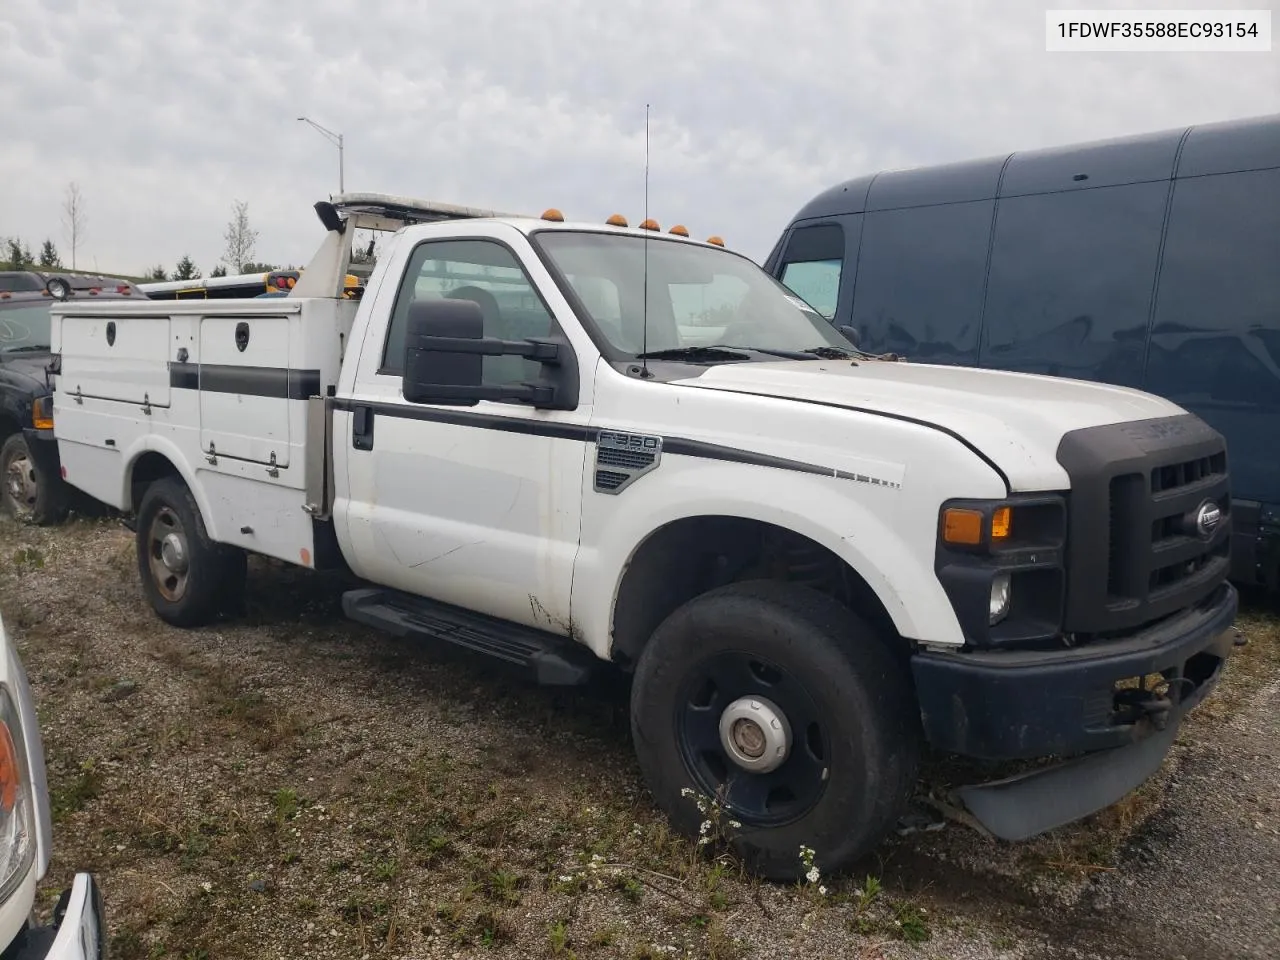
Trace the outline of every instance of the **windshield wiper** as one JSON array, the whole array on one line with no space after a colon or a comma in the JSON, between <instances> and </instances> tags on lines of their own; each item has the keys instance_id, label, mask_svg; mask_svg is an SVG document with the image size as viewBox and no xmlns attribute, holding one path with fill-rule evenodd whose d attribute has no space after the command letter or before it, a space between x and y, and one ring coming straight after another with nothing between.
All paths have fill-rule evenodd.
<instances>
[{"instance_id":1,"label":"windshield wiper","mask_svg":"<svg viewBox=\"0 0 1280 960\"><path fill-rule=\"evenodd\" d=\"M0 347L0 353L37 352L47 352L51 349L48 345L31 344L9 347Z\"/></svg>"},{"instance_id":2,"label":"windshield wiper","mask_svg":"<svg viewBox=\"0 0 1280 960\"><path fill-rule=\"evenodd\" d=\"M827 346L822 346L803 351L807 354L815 356L822 359L841 360L847 359L856 361L857 357L855 353L839 348Z\"/></svg>"},{"instance_id":3,"label":"windshield wiper","mask_svg":"<svg viewBox=\"0 0 1280 960\"><path fill-rule=\"evenodd\" d=\"M720 347L694 346L688 346L647 352L636 355L636 359L677 360L686 360L691 362L744 361L751 359L747 354L738 351Z\"/></svg>"},{"instance_id":4,"label":"windshield wiper","mask_svg":"<svg viewBox=\"0 0 1280 960\"><path fill-rule=\"evenodd\" d=\"M742 346L734 345L729 349L734 349L773 356L786 359L801 360L815 359L811 351L798 351L750 346Z\"/></svg>"}]
</instances>

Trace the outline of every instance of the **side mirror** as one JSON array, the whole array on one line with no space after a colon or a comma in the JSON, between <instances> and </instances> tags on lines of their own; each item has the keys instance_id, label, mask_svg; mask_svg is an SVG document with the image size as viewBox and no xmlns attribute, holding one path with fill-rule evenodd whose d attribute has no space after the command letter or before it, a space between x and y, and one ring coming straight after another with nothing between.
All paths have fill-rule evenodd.
<instances>
[{"instance_id":1,"label":"side mirror","mask_svg":"<svg viewBox=\"0 0 1280 960\"><path fill-rule=\"evenodd\" d=\"M856 347L858 344L858 336L856 328L849 324L841 324L837 326L837 330L843 335Z\"/></svg>"},{"instance_id":2,"label":"side mirror","mask_svg":"<svg viewBox=\"0 0 1280 960\"><path fill-rule=\"evenodd\" d=\"M64 301L69 298L71 291L70 283L65 279L58 277L54 277L47 280L46 289L51 296L60 301Z\"/></svg>"},{"instance_id":3,"label":"side mirror","mask_svg":"<svg viewBox=\"0 0 1280 960\"><path fill-rule=\"evenodd\" d=\"M481 400L512 401L553 409L572 409L576 404L577 387L576 364L566 364L565 376L535 383L488 385L483 384L483 357L515 355L553 366L559 365L562 344L552 339L509 341L483 336L484 319L479 305L469 300L428 299L415 302L410 306L405 340L402 391L408 402L471 407Z\"/></svg>"}]
</instances>

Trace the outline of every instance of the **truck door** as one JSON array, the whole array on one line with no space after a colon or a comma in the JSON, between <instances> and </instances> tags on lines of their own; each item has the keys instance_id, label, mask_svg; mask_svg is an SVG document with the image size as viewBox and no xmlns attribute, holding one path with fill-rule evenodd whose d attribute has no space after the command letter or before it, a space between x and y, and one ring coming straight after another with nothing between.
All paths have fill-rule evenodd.
<instances>
[{"instance_id":1,"label":"truck door","mask_svg":"<svg viewBox=\"0 0 1280 960\"><path fill-rule=\"evenodd\" d=\"M572 411L537 410L517 404L483 401L467 408L406 403L401 390L405 322L414 299L445 296L470 299L481 306L487 335L511 339L549 334L554 315L512 249L490 237L464 238L469 228L459 225L460 239L402 242L395 247L360 352L352 396L342 398L332 426L336 484L335 521L344 552L357 574L374 582L557 633L570 635L570 587L579 538L580 506L589 404ZM512 384L537 377L537 366L516 357L485 357L485 382ZM513 243L528 243L513 230Z\"/></svg>"}]
</instances>

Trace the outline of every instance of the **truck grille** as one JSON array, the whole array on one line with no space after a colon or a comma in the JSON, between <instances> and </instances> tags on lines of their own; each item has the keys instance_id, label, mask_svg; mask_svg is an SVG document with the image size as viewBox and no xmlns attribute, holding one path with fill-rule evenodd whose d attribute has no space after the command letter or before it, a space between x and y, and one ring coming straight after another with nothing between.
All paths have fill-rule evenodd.
<instances>
[{"instance_id":1,"label":"truck grille","mask_svg":"<svg viewBox=\"0 0 1280 960\"><path fill-rule=\"evenodd\" d=\"M1221 437L1196 417L1186 416L1081 430L1065 436L1058 457L1072 478L1065 628L1081 640L1150 623L1197 603L1225 578L1230 560L1230 501L1226 449ZM1216 510L1216 523L1196 523L1213 515ZM1097 521L1105 514L1106 526Z\"/></svg>"}]
</instances>

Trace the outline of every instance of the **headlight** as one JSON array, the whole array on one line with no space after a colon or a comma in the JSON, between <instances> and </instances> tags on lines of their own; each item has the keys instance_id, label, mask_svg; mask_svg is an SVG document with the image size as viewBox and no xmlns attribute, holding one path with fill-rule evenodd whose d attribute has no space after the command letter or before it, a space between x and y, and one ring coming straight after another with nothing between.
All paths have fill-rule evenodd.
<instances>
[{"instance_id":1,"label":"headlight","mask_svg":"<svg viewBox=\"0 0 1280 960\"><path fill-rule=\"evenodd\" d=\"M1005 618L1009 611L1011 599L1011 573L999 573L992 579L989 602L989 625L995 625Z\"/></svg>"},{"instance_id":2,"label":"headlight","mask_svg":"<svg viewBox=\"0 0 1280 960\"><path fill-rule=\"evenodd\" d=\"M36 849L34 805L19 713L7 687L0 684L0 902L7 900L26 877L33 863Z\"/></svg>"}]
</instances>

